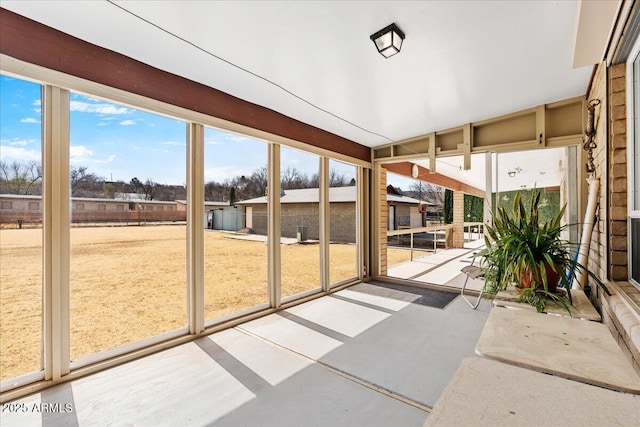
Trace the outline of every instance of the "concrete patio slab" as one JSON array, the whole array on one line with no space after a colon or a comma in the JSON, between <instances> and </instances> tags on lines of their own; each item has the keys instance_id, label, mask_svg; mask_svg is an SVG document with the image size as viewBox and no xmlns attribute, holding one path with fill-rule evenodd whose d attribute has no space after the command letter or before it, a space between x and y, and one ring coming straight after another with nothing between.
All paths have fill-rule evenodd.
<instances>
[{"instance_id":1,"label":"concrete patio slab","mask_svg":"<svg viewBox=\"0 0 640 427\"><path fill-rule=\"evenodd\" d=\"M173 426L177 425L312 426L421 426L462 360L472 354L491 305L484 301L479 310L470 310L458 296L443 309L428 305L430 297L438 304L439 291L372 283L363 283L341 291L125 364L27 396L12 403L34 408L57 403L70 405L71 411L50 413L30 411L26 413L3 411L0 420L2 426L35 426L136 425Z\"/></svg>"},{"instance_id":2,"label":"concrete patio slab","mask_svg":"<svg viewBox=\"0 0 640 427\"><path fill-rule=\"evenodd\" d=\"M305 324L289 320L285 315L273 315L244 324L240 328L276 344L290 349L341 371L427 406L433 406L463 358L474 355L475 344L484 324L491 306L489 301L483 301L479 310L471 310L461 298L457 298L443 310L415 303L410 304L391 315L385 310L387 317L365 329L355 336L348 336L335 329L327 328L324 341L317 336L331 323L349 323L354 311L350 309L332 310L331 305L306 303L302 306L313 306L314 322ZM336 297L350 298L355 293L367 294L367 287L377 286L370 283L356 285L344 291L336 292ZM402 298L420 298L417 294L401 292ZM325 347L326 336L330 336L335 345ZM304 315L306 308L295 311ZM317 310L325 306L327 310ZM296 308L284 311L289 313Z\"/></svg>"}]
</instances>

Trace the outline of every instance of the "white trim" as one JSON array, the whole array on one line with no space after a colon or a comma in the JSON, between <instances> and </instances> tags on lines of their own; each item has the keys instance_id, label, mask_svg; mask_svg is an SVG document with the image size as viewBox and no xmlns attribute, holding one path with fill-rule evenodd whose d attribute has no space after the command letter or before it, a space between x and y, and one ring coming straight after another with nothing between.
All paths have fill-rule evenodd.
<instances>
[{"instance_id":1,"label":"white trim","mask_svg":"<svg viewBox=\"0 0 640 427\"><path fill-rule=\"evenodd\" d=\"M42 106L43 136L43 244L43 339L45 380L57 381L70 372L70 303L69 299L70 253L70 204L69 143L69 120L70 102L69 91L48 85L43 87Z\"/></svg>"},{"instance_id":2,"label":"white trim","mask_svg":"<svg viewBox=\"0 0 640 427\"><path fill-rule=\"evenodd\" d=\"M160 334L125 344L85 356L71 362L71 371L73 371L104 362L133 353L158 345L189 335L189 327L182 327L182 328Z\"/></svg>"},{"instance_id":3,"label":"white trim","mask_svg":"<svg viewBox=\"0 0 640 427\"><path fill-rule=\"evenodd\" d=\"M330 236L330 231L329 190L328 180L329 174L329 159L326 157L320 157L319 172L319 199L320 203L319 208L319 220L320 228L319 232L320 248L320 274L321 288L324 292L328 292L330 288Z\"/></svg>"},{"instance_id":4,"label":"white trim","mask_svg":"<svg viewBox=\"0 0 640 427\"><path fill-rule=\"evenodd\" d=\"M309 290L300 292L296 294L282 298L281 303L282 306L292 302L296 302L301 299L313 296L317 294L323 295L327 294L319 287Z\"/></svg>"},{"instance_id":5,"label":"white trim","mask_svg":"<svg viewBox=\"0 0 640 427\"><path fill-rule=\"evenodd\" d=\"M628 218L640 218L640 209L635 209L636 205L640 204L640 200L635 200L634 190L640 191L635 185L636 176L640 171L636 171L637 158L640 154L637 150L639 145L640 137L637 133L640 128L640 102L639 95L635 95L640 91L640 69L637 73L634 66L637 58L639 67L640 67L640 37L635 42L626 63L627 133L627 186L628 196L627 200ZM632 254L632 248L631 221L627 220L628 262L629 281L637 287L640 287L640 284L631 278L631 271L634 260L632 257L640 258L640 254ZM640 194L636 197L640 198Z\"/></svg>"},{"instance_id":6,"label":"white trim","mask_svg":"<svg viewBox=\"0 0 640 427\"><path fill-rule=\"evenodd\" d=\"M359 208L361 205L361 201L360 188L361 184L359 181L360 177L359 168L358 166L352 166L355 168L356 190L355 212L353 220L355 220L355 225L356 243L355 241L356 255L354 261L354 275L334 283L329 283L329 290L346 283L350 281L354 281L362 277L360 259L360 251L361 253L360 245L362 240L360 234L360 223ZM329 239L327 244L330 245L330 226L331 220L330 205L328 209L329 214L328 219L328 225L329 229L327 235ZM328 167L327 173L330 169L330 162L329 160ZM331 255L326 259L330 263ZM328 174L326 184L329 185L328 180ZM329 275L329 282L331 282L330 273ZM339 161L340 160L331 159L330 160ZM329 204L327 199L325 203Z\"/></svg>"},{"instance_id":7,"label":"white trim","mask_svg":"<svg viewBox=\"0 0 640 427\"><path fill-rule=\"evenodd\" d=\"M280 193L281 189L280 180L280 145L276 144L268 144L268 188L267 201L268 223L268 276L269 302L272 308L278 308L281 304L281 222L280 224L281 216Z\"/></svg>"},{"instance_id":8,"label":"white trim","mask_svg":"<svg viewBox=\"0 0 640 427\"><path fill-rule=\"evenodd\" d=\"M24 374L17 377L9 378L0 382L0 396L2 396L0 403L4 402L5 393L9 392L20 387L26 386L33 383L44 380L45 374L43 370L39 370L41 371L37 371Z\"/></svg>"},{"instance_id":9,"label":"white trim","mask_svg":"<svg viewBox=\"0 0 640 427\"><path fill-rule=\"evenodd\" d=\"M361 240L357 246L358 254L360 261L360 271L359 280L365 280L370 276L370 245L371 241L370 234L370 227L369 227L371 215L370 214L371 175L367 169L363 168L359 168L360 182L358 189L360 204L360 216L359 233Z\"/></svg>"},{"instance_id":10,"label":"white trim","mask_svg":"<svg viewBox=\"0 0 640 427\"><path fill-rule=\"evenodd\" d=\"M604 58L613 32L617 21L616 19L623 2L620 0L609 0L607 1L584 1L578 2L574 38L573 55L572 62L573 68L577 68L585 66L589 66L599 62Z\"/></svg>"},{"instance_id":11,"label":"white trim","mask_svg":"<svg viewBox=\"0 0 640 427\"><path fill-rule=\"evenodd\" d=\"M244 321L248 321L260 317L264 315L272 314L275 310L271 308L270 304L265 302L259 305L242 309L238 311L222 315L214 318L206 319L205 324L205 329L202 335L206 335L220 330L225 329L225 325L232 325L234 326Z\"/></svg>"},{"instance_id":12,"label":"white trim","mask_svg":"<svg viewBox=\"0 0 640 427\"><path fill-rule=\"evenodd\" d=\"M187 179L187 275L188 298L187 313L190 334L197 334L204 330L204 230L202 226L204 222L204 125L189 122L187 126L187 157L186 161Z\"/></svg>"},{"instance_id":13,"label":"white trim","mask_svg":"<svg viewBox=\"0 0 640 427\"><path fill-rule=\"evenodd\" d=\"M636 138L640 138L640 135L636 135L636 123L640 121L636 105L640 105L640 101L635 95L634 91L636 76L634 69L635 60L640 54L640 37L635 43L626 64L627 82L627 163L628 190L628 210L630 215L640 215L640 210L634 210L635 202L633 192L634 188L635 172L634 162L636 154ZM640 81L636 83L640 85Z\"/></svg>"}]
</instances>

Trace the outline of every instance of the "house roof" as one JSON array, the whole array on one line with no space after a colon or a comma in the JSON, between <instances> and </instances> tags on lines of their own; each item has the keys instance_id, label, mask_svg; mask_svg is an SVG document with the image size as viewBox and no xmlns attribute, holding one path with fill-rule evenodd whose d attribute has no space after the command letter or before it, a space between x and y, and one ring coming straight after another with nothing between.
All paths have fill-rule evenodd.
<instances>
[{"instance_id":1,"label":"house roof","mask_svg":"<svg viewBox=\"0 0 640 427\"><path fill-rule=\"evenodd\" d=\"M205 207L223 207L230 206L230 204L227 200L227 202L209 201L205 201L204 203ZM179 204L186 205L186 200L177 200L175 201Z\"/></svg>"},{"instance_id":2,"label":"house roof","mask_svg":"<svg viewBox=\"0 0 640 427\"><path fill-rule=\"evenodd\" d=\"M319 203L319 188L310 188L304 189L284 190L284 194L280 199L281 203L285 204L300 203ZM357 190L355 186L349 186L345 187L333 187L329 188L329 201L333 203L348 202L355 202L357 194ZM387 202L391 202L413 204L420 204L421 202L417 199L405 196L393 194L387 194ZM266 196L235 202L238 205L267 204ZM425 201L421 204L427 204Z\"/></svg>"}]
</instances>

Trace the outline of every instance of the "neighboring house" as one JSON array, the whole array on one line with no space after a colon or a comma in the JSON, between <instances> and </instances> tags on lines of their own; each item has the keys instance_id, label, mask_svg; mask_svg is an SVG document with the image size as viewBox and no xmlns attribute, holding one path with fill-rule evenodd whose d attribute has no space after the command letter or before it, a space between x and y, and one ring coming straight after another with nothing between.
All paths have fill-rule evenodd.
<instances>
[{"instance_id":1,"label":"neighboring house","mask_svg":"<svg viewBox=\"0 0 640 427\"><path fill-rule=\"evenodd\" d=\"M314 188L306 189L284 190L283 194L280 199L281 205L281 228L283 237L297 238L301 233L301 240L319 240L319 188ZM357 191L355 185L346 187L333 187L329 188L330 214L330 240L336 242L345 242L354 243L356 238L356 201ZM397 194L387 193L387 202L389 213L389 229L422 227L423 223L423 214L425 203L416 199ZM236 205L244 207L245 221L245 227L258 234L267 234L267 200L266 196L237 202Z\"/></svg>"},{"instance_id":2,"label":"neighboring house","mask_svg":"<svg viewBox=\"0 0 640 427\"><path fill-rule=\"evenodd\" d=\"M31 195L14 195L2 194L0 197L0 224L11 223L18 223L18 221L26 223L42 223L42 197Z\"/></svg>"},{"instance_id":3,"label":"neighboring house","mask_svg":"<svg viewBox=\"0 0 640 427\"><path fill-rule=\"evenodd\" d=\"M210 211L214 209L217 209L230 206L230 204L227 200L227 202L206 201L204 202L205 208L205 213ZM186 204L187 204L186 200L176 200L177 210L182 211L186 211Z\"/></svg>"},{"instance_id":4,"label":"neighboring house","mask_svg":"<svg viewBox=\"0 0 640 427\"><path fill-rule=\"evenodd\" d=\"M178 210L178 203L174 201L152 201L139 199L134 200L71 197L71 204L72 223L91 222L167 221L186 221L185 211ZM23 223L40 223L42 219L42 211L43 207L42 196L2 194L0 198L0 223L15 223L19 220Z\"/></svg>"},{"instance_id":5,"label":"neighboring house","mask_svg":"<svg viewBox=\"0 0 640 427\"><path fill-rule=\"evenodd\" d=\"M204 212L204 228L214 228L215 221L214 220L214 216L221 216L222 210L228 208L230 205L228 201L227 202L205 201L204 204L205 205ZM186 200L176 200L177 206L177 210L186 212L187 208L187 204ZM216 214L219 210L221 214ZM218 229L224 229L222 228L215 228ZM237 229L232 230L236 231Z\"/></svg>"}]
</instances>

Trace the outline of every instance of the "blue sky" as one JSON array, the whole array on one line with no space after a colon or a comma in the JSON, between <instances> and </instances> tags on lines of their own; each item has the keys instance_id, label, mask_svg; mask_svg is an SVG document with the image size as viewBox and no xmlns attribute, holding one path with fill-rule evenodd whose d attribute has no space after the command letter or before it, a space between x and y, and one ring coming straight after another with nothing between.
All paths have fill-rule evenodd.
<instances>
[{"instance_id":1,"label":"blue sky","mask_svg":"<svg viewBox=\"0 0 640 427\"><path fill-rule=\"evenodd\" d=\"M70 160L72 166L86 166L89 171L108 180L121 180L127 182L136 177L142 181L149 179L162 184L184 184L186 180L186 123L106 101L72 93L70 101L71 111L71 131ZM7 162L32 160L41 161L41 85L0 74L0 159ZM267 146L264 142L208 127L205 132L205 181L215 180L220 182L227 178L250 174L267 163ZM318 156L284 147L281 152L281 170L294 167L310 176L318 171ZM332 161L330 166L351 179L354 175L354 166Z\"/></svg>"}]
</instances>

